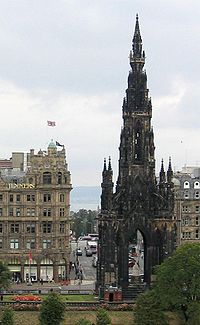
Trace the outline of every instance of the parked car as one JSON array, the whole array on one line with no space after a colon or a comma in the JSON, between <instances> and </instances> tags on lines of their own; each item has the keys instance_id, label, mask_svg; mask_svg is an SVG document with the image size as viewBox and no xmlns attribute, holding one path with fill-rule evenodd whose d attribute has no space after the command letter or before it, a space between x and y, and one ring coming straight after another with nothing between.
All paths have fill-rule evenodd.
<instances>
[{"instance_id":1,"label":"parked car","mask_svg":"<svg viewBox=\"0 0 200 325\"><path fill-rule=\"evenodd\" d=\"M76 251L76 256L82 256L82 251L79 247Z\"/></svg>"},{"instance_id":2,"label":"parked car","mask_svg":"<svg viewBox=\"0 0 200 325\"><path fill-rule=\"evenodd\" d=\"M90 249L86 249L86 256L88 257L93 255L93 253Z\"/></svg>"}]
</instances>

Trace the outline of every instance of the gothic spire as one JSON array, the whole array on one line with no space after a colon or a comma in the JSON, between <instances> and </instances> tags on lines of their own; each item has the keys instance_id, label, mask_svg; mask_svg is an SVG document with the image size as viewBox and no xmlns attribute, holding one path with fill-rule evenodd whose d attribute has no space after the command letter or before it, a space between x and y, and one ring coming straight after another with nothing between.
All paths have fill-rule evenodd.
<instances>
[{"instance_id":1,"label":"gothic spire","mask_svg":"<svg viewBox=\"0 0 200 325\"><path fill-rule=\"evenodd\" d=\"M165 183L166 178L165 180L165 174L164 167L163 158L161 162L160 178L160 183Z\"/></svg>"},{"instance_id":2,"label":"gothic spire","mask_svg":"<svg viewBox=\"0 0 200 325\"><path fill-rule=\"evenodd\" d=\"M136 16L136 21L134 35L133 37L132 50L130 53L130 63L133 69L134 69L134 65L137 64L137 65L140 69L140 71L143 67L145 62L145 54L143 50L142 52L142 40L140 32L139 22L138 13Z\"/></svg>"},{"instance_id":3,"label":"gothic spire","mask_svg":"<svg viewBox=\"0 0 200 325\"><path fill-rule=\"evenodd\" d=\"M173 172L171 164L171 157L169 157L169 164L167 174L167 182L170 183L172 182L173 174Z\"/></svg>"},{"instance_id":4,"label":"gothic spire","mask_svg":"<svg viewBox=\"0 0 200 325\"><path fill-rule=\"evenodd\" d=\"M109 156L108 170L111 171L112 170L111 163L111 157Z\"/></svg>"},{"instance_id":5,"label":"gothic spire","mask_svg":"<svg viewBox=\"0 0 200 325\"><path fill-rule=\"evenodd\" d=\"M104 162L103 171L106 171L107 170L106 165L106 158L104 158Z\"/></svg>"}]
</instances>

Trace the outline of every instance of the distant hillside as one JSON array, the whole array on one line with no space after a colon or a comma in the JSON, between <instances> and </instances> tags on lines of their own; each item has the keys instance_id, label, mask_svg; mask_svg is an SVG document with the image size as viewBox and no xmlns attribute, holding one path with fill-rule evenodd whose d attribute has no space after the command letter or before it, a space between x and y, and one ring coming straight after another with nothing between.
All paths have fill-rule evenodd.
<instances>
[{"instance_id":1,"label":"distant hillside","mask_svg":"<svg viewBox=\"0 0 200 325\"><path fill-rule=\"evenodd\" d=\"M80 209L93 210L97 210L97 209L100 204L100 202L101 188L99 187L91 186L93 187L87 186L82 186L80 187L74 187L72 191L71 192L71 206L70 210L73 211L77 211Z\"/></svg>"}]
</instances>

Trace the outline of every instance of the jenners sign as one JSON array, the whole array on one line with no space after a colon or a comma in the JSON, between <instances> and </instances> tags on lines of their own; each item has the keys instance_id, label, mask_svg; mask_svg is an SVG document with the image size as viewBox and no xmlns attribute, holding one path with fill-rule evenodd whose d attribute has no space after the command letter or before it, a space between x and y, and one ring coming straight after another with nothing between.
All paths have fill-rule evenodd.
<instances>
[{"instance_id":1,"label":"jenners sign","mask_svg":"<svg viewBox=\"0 0 200 325\"><path fill-rule=\"evenodd\" d=\"M15 183L9 183L8 185L10 190L11 189L31 189L35 188L35 185L33 184L27 183L13 184Z\"/></svg>"}]
</instances>

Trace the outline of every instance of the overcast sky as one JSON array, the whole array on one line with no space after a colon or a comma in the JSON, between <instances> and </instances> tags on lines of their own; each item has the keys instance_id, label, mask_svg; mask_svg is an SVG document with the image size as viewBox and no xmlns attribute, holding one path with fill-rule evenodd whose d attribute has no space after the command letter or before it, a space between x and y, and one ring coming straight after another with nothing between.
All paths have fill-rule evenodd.
<instances>
[{"instance_id":1,"label":"overcast sky","mask_svg":"<svg viewBox=\"0 0 200 325\"><path fill-rule=\"evenodd\" d=\"M128 57L132 42L136 14L138 12L143 44L146 54L146 66L149 88L153 106L153 124L155 136L156 154L156 170L160 170L160 162L163 157L166 166L168 162L168 157L171 156L174 169L178 170L185 165L200 165L200 117L200 1L195 0L69 0L0 0L0 110L1 116L0 139L0 158L9 158L14 151L28 152L32 148L45 150L52 138L66 146L68 164L71 172L73 185L100 185L104 157L111 156L115 180L117 176L120 131L122 123L122 103L127 85L127 77L130 69ZM47 120L56 121L56 127L47 127Z\"/></svg>"}]
</instances>

